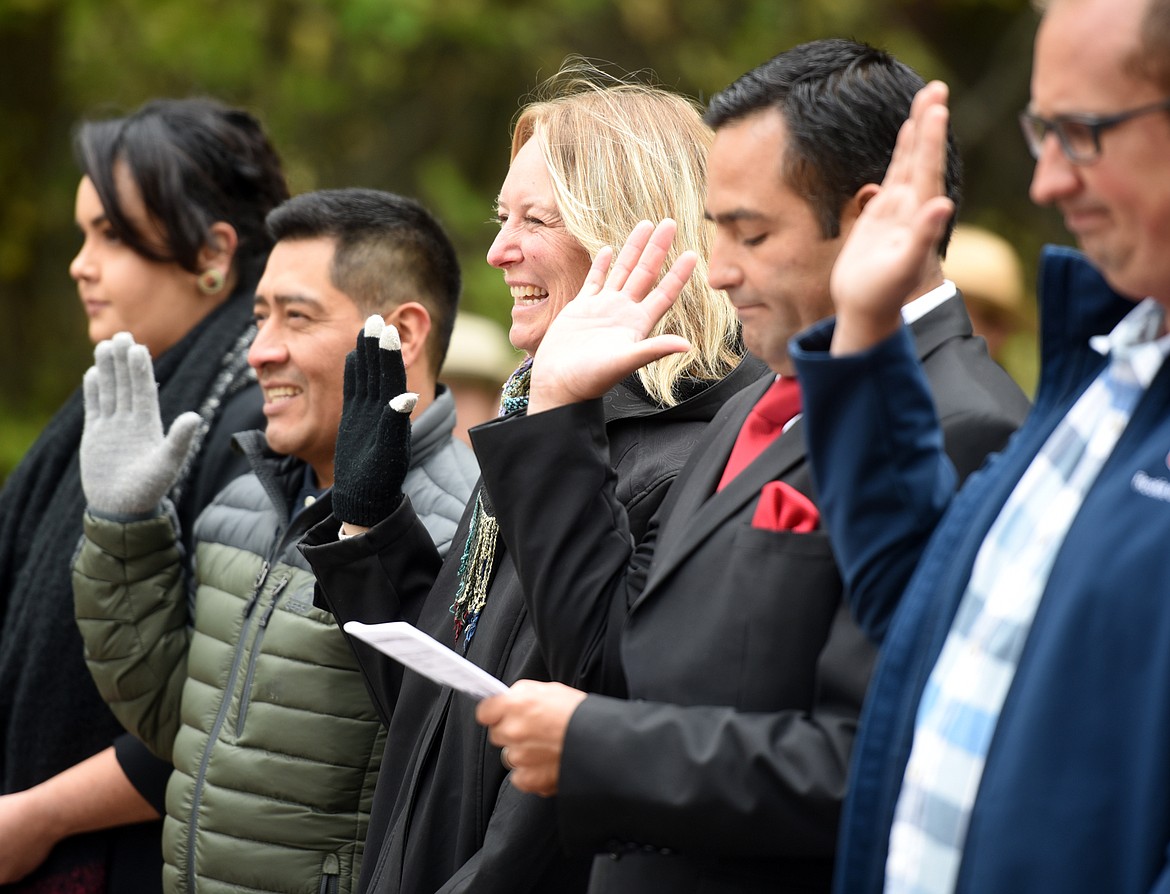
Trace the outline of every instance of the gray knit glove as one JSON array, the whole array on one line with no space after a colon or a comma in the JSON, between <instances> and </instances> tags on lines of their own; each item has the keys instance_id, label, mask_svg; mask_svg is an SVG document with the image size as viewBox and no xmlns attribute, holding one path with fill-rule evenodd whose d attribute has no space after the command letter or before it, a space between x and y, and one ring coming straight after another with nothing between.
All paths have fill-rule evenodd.
<instances>
[{"instance_id":1,"label":"gray knit glove","mask_svg":"<svg viewBox=\"0 0 1170 894\"><path fill-rule=\"evenodd\" d=\"M177 418L164 438L152 362L146 347L135 343L130 333L121 332L95 346L95 365L84 374L85 423L80 448L80 468L82 485L90 510L110 516L140 516L155 513L163 497L176 481L201 421L199 414L188 411Z\"/></svg>"},{"instance_id":2,"label":"gray knit glove","mask_svg":"<svg viewBox=\"0 0 1170 894\"><path fill-rule=\"evenodd\" d=\"M358 335L356 349L346 357L343 412L336 443L332 500L334 514L340 521L369 528L389 516L401 501L403 484L410 462L410 416L419 395L406 391L406 379L398 333L392 325L385 325L381 316L373 315L367 319L363 332Z\"/></svg>"}]
</instances>

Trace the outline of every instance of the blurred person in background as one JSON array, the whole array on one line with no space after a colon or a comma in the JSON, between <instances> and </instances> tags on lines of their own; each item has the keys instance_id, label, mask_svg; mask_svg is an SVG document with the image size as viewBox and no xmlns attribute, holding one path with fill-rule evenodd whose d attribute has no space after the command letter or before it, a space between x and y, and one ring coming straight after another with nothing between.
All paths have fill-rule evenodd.
<instances>
[{"instance_id":1,"label":"blurred person in background","mask_svg":"<svg viewBox=\"0 0 1170 894\"><path fill-rule=\"evenodd\" d=\"M1037 359L1034 328L1029 312L1023 265L1014 247L1003 237L987 229L972 224L959 224L955 228L943 265L943 274L957 285L967 308L975 334L985 338L991 356L1009 371L1025 390L1030 392L1035 383Z\"/></svg>"},{"instance_id":2,"label":"blurred person in background","mask_svg":"<svg viewBox=\"0 0 1170 894\"><path fill-rule=\"evenodd\" d=\"M177 513L184 555L190 556L192 521L219 488L246 470L245 460L230 449L230 434L261 422L261 395L245 357L253 335L252 296L271 244L263 226L266 213L289 195L279 159L255 117L209 99L164 99L149 102L129 116L82 123L75 132L75 154L83 175L77 190L75 218L84 243L70 265L94 344L128 330L153 358L162 419L167 424L187 410L200 416L191 451L169 493ZM73 609L70 562L79 540L85 502L79 478L78 451L84 419L80 388L56 414L0 491L0 881L6 890L28 892L151 892L161 885L160 817L168 767L126 733L98 694L87 670Z\"/></svg>"},{"instance_id":3,"label":"blurred person in background","mask_svg":"<svg viewBox=\"0 0 1170 894\"><path fill-rule=\"evenodd\" d=\"M470 312L462 311L457 315L446 362L443 367L442 380L453 394L456 410L455 436L470 445L467 430L494 417L498 414L502 386L522 358L510 344L506 330L493 320Z\"/></svg>"}]
</instances>

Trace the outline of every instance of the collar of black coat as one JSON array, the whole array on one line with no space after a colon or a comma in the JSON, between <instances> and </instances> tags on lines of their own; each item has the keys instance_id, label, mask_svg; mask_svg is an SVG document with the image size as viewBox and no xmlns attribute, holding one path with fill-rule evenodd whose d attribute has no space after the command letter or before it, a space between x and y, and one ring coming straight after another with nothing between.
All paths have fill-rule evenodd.
<instances>
[{"instance_id":1,"label":"collar of black coat","mask_svg":"<svg viewBox=\"0 0 1170 894\"><path fill-rule=\"evenodd\" d=\"M665 408L651 399L636 376L631 376L614 386L602 399L606 424L616 420L656 415L658 419L678 421L710 421L729 397L762 376L771 374L765 363L749 354L745 354L736 368L724 378L714 383L688 379L680 387L683 399L673 407Z\"/></svg>"}]
</instances>

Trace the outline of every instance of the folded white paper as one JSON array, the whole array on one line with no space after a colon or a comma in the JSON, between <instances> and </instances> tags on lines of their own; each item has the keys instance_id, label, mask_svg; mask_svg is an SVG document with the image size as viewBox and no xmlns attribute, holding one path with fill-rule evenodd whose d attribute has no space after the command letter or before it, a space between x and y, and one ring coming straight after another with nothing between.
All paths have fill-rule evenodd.
<instances>
[{"instance_id":1,"label":"folded white paper","mask_svg":"<svg viewBox=\"0 0 1170 894\"><path fill-rule=\"evenodd\" d=\"M368 643L408 667L442 685L449 686L479 699L507 691L508 686L494 676L407 622L390 622L371 624L350 620L342 626L345 632Z\"/></svg>"}]
</instances>

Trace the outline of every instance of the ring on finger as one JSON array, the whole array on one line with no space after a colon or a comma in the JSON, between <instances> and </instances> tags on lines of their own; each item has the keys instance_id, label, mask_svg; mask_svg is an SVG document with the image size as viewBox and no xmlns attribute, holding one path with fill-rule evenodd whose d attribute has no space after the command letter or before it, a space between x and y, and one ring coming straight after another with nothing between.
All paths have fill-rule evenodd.
<instances>
[{"instance_id":1,"label":"ring on finger","mask_svg":"<svg viewBox=\"0 0 1170 894\"><path fill-rule=\"evenodd\" d=\"M501 750L500 755L501 764L506 770L510 771L515 768L508 758L508 747L504 746Z\"/></svg>"}]
</instances>

